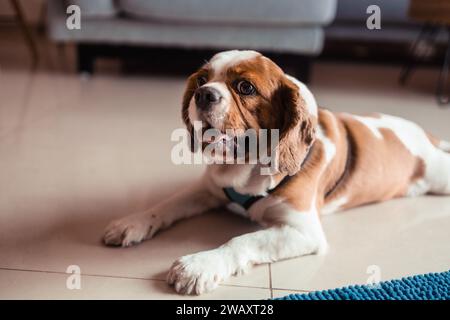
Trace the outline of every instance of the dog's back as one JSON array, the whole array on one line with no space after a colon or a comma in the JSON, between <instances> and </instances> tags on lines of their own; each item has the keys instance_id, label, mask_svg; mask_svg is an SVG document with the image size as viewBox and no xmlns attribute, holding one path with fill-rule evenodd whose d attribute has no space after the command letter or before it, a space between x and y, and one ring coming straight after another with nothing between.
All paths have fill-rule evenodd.
<instances>
[{"instance_id":1,"label":"dog's back","mask_svg":"<svg viewBox=\"0 0 450 320\"><path fill-rule=\"evenodd\" d=\"M449 143L434 138L413 122L401 118L383 114L375 114L363 116L344 113L334 113L324 110L319 111L319 122L325 134L336 146L336 160L328 166L328 176L331 184L340 178L339 186L325 198L324 213L335 210L338 203L339 209L352 207L367 203L382 201L401 196L416 196L428 193L435 193L446 194L450 193L450 153L447 154Z\"/></svg>"}]
</instances>

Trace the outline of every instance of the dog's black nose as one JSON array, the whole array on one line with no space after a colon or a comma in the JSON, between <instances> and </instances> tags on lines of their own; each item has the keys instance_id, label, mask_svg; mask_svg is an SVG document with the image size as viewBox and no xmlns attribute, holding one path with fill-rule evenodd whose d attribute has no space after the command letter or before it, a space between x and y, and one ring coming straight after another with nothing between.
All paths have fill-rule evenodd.
<instances>
[{"instance_id":1,"label":"dog's black nose","mask_svg":"<svg viewBox=\"0 0 450 320\"><path fill-rule=\"evenodd\" d=\"M219 91L211 87L201 87L196 90L195 95L195 100L196 104L199 109L206 110L210 108L215 104L219 102L221 98L221 95Z\"/></svg>"}]
</instances>

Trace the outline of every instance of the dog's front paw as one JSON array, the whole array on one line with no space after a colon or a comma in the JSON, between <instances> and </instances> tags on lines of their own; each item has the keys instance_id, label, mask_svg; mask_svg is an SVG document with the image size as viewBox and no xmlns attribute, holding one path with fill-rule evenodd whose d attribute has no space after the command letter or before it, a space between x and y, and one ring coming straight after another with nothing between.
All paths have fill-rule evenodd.
<instances>
[{"instance_id":1,"label":"dog's front paw","mask_svg":"<svg viewBox=\"0 0 450 320\"><path fill-rule=\"evenodd\" d=\"M230 276L230 263L220 249L207 251L181 257L176 261L173 264L169 271L167 280L170 285L174 285L176 292L184 294L200 294L214 290L218 285L222 281Z\"/></svg>"},{"instance_id":2,"label":"dog's front paw","mask_svg":"<svg viewBox=\"0 0 450 320\"><path fill-rule=\"evenodd\" d=\"M106 228L104 233L103 240L105 244L110 245L126 247L142 242L144 240L152 238L156 231L161 227L161 223L157 216L153 215L149 217L138 214L125 217L124 218L112 221Z\"/></svg>"}]
</instances>

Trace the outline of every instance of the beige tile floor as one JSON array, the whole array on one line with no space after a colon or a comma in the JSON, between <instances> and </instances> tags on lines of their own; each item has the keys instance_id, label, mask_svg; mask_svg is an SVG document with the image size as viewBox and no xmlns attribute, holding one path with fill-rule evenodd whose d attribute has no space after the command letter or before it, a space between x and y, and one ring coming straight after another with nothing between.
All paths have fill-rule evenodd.
<instances>
[{"instance_id":1,"label":"beige tile floor","mask_svg":"<svg viewBox=\"0 0 450 320\"><path fill-rule=\"evenodd\" d=\"M180 126L180 101L185 79L169 77L125 77L115 74L100 73L88 80L46 65L32 74L25 68L23 48L17 48L18 54L8 46L8 51L0 51L0 298L45 298L90 299L103 298L180 299L163 281L169 266L179 256L217 246L233 236L257 229L257 225L229 213L217 211L179 223L139 246L127 249L103 247L100 240L104 226L113 218L148 207L201 173L201 166L176 166L170 162L170 132ZM450 267L450 197L430 197L403 199L355 209L322 219L332 248L327 256L310 256L257 267L250 274L232 278L212 293L199 297L213 299L258 299L366 282L368 266L375 265L380 268L382 280L420 273L443 271ZM399 67L320 63L315 66L312 88L320 104L334 110L361 111L380 111L403 116L416 121L438 135L450 139L450 109L438 109L432 95L437 74L433 68L417 71L410 86L403 88L396 86ZM78 265L82 271L81 290L68 290L66 268L71 265Z\"/></svg>"}]
</instances>

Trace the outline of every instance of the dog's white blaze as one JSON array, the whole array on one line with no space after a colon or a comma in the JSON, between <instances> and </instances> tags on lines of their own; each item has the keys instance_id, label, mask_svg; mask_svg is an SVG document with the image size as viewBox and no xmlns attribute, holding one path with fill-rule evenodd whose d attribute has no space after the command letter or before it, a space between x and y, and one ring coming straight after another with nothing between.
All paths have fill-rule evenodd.
<instances>
[{"instance_id":1,"label":"dog's white blaze","mask_svg":"<svg viewBox=\"0 0 450 320\"><path fill-rule=\"evenodd\" d=\"M327 203L321 210L321 214L324 215L326 215L334 213L340 210L343 205L344 205L348 202L348 198L345 196L343 196Z\"/></svg>"},{"instance_id":2,"label":"dog's white blaze","mask_svg":"<svg viewBox=\"0 0 450 320\"><path fill-rule=\"evenodd\" d=\"M255 51L249 50L232 50L228 51L221 52L213 56L209 63L213 71L213 76L215 77L221 74L226 70L231 67L243 61L255 58L261 55L261 54Z\"/></svg>"},{"instance_id":3,"label":"dog's white blaze","mask_svg":"<svg viewBox=\"0 0 450 320\"><path fill-rule=\"evenodd\" d=\"M316 136L319 141L321 141L324 147L325 154L326 164L329 164L334 157L336 153L336 147L334 143L324 134L323 130L320 125L317 128Z\"/></svg>"},{"instance_id":4,"label":"dog's white blaze","mask_svg":"<svg viewBox=\"0 0 450 320\"><path fill-rule=\"evenodd\" d=\"M213 108L209 114L209 118L208 119L211 125L215 128L220 129L223 127L223 123L227 114L229 110L230 104L232 97L227 87L223 82L219 82L215 81L216 82L209 82L202 87L210 87L216 89L221 95L221 102L211 107Z\"/></svg>"},{"instance_id":5,"label":"dog's white blaze","mask_svg":"<svg viewBox=\"0 0 450 320\"><path fill-rule=\"evenodd\" d=\"M297 79L289 75L285 76L290 80L299 88L299 92L302 97L305 101L306 107L310 115L317 117L318 115L318 108L316 100L314 96L307 86L303 83Z\"/></svg>"},{"instance_id":6,"label":"dog's white blaze","mask_svg":"<svg viewBox=\"0 0 450 320\"><path fill-rule=\"evenodd\" d=\"M231 98L232 97L225 83L217 81L212 81L202 86L205 87L211 87L217 90L221 93L222 99L223 100L227 100L228 102Z\"/></svg>"}]
</instances>

